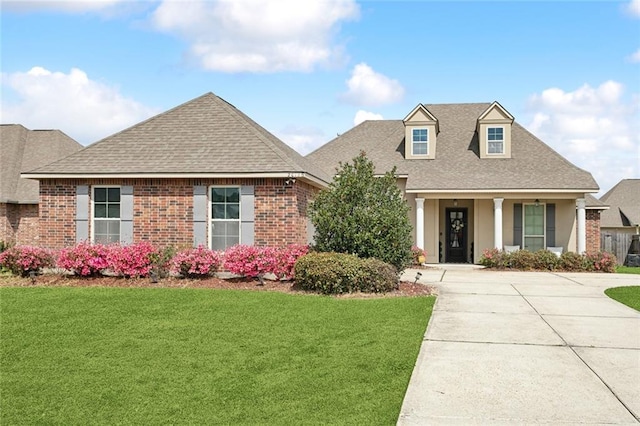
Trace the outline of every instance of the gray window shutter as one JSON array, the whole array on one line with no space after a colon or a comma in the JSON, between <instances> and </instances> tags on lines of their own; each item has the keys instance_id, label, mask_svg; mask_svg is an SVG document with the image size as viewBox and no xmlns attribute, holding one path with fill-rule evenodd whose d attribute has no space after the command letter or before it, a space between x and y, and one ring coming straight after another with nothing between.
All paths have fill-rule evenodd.
<instances>
[{"instance_id":1,"label":"gray window shutter","mask_svg":"<svg viewBox=\"0 0 640 426\"><path fill-rule=\"evenodd\" d=\"M89 227L88 223L89 217L89 186L85 185L78 185L76 188L76 215L75 219L76 225L76 242L81 242L89 239Z\"/></svg>"},{"instance_id":2,"label":"gray window shutter","mask_svg":"<svg viewBox=\"0 0 640 426\"><path fill-rule=\"evenodd\" d=\"M120 202L120 217L121 221L120 226L120 242L123 244L129 244L133 243L133 186L125 185L120 188L121 201Z\"/></svg>"},{"instance_id":3,"label":"gray window shutter","mask_svg":"<svg viewBox=\"0 0 640 426\"><path fill-rule=\"evenodd\" d=\"M523 221L522 209L523 207L521 203L514 204L513 231L513 245L518 245L523 249L522 241L523 229L523 225L522 221Z\"/></svg>"},{"instance_id":4,"label":"gray window shutter","mask_svg":"<svg viewBox=\"0 0 640 426\"><path fill-rule=\"evenodd\" d=\"M207 240L207 187L198 185L194 186L193 205L193 243L195 247L202 245L208 247Z\"/></svg>"},{"instance_id":5,"label":"gray window shutter","mask_svg":"<svg viewBox=\"0 0 640 426\"><path fill-rule=\"evenodd\" d=\"M254 202L255 198L253 185L247 185L245 186L241 186L241 241L240 239L241 244L250 245L254 245L254 235L255 231L254 226L255 219L254 218Z\"/></svg>"},{"instance_id":6,"label":"gray window shutter","mask_svg":"<svg viewBox=\"0 0 640 426\"><path fill-rule=\"evenodd\" d=\"M546 247L556 247L555 240L555 204L551 203L552 204L546 204Z\"/></svg>"}]
</instances>

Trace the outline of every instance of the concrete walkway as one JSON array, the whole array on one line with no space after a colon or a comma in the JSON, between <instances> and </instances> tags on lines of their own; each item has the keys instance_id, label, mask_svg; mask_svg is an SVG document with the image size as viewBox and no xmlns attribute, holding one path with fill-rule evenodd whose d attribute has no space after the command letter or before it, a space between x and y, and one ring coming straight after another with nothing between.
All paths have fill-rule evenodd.
<instances>
[{"instance_id":1,"label":"concrete walkway","mask_svg":"<svg viewBox=\"0 0 640 426\"><path fill-rule=\"evenodd\" d=\"M529 424L552 423L604 424L640 424L640 313L608 298L603 292L606 288L640 284L640 275L522 272L503 272L461 268L422 270L419 282L438 286L439 294L401 410L398 425L466 424ZM417 271L411 270L403 278L413 282Z\"/></svg>"}]
</instances>

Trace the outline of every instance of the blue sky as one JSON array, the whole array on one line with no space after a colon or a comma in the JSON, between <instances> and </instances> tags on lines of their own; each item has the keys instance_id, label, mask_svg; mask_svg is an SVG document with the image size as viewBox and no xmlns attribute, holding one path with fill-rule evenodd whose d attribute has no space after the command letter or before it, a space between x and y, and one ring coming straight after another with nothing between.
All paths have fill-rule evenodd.
<instances>
[{"instance_id":1,"label":"blue sky","mask_svg":"<svg viewBox=\"0 0 640 426\"><path fill-rule=\"evenodd\" d=\"M504 2L364 1L342 0L308 1L212 0L144 1L1 1L1 122L20 123L29 128L58 128L86 145L209 91L233 104L304 155L365 119L401 119L419 103L500 102L519 122L575 164L592 172L604 192L622 178L640 178L640 0L622 1Z\"/></svg>"}]
</instances>

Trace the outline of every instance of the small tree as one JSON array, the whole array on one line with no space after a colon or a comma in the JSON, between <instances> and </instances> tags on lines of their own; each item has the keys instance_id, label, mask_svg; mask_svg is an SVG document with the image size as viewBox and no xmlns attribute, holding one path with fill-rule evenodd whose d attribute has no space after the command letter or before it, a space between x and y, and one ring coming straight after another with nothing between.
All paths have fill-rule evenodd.
<instances>
[{"instance_id":1,"label":"small tree","mask_svg":"<svg viewBox=\"0 0 640 426\"><path fill-rule=\"evenodd\" d=\"M363 258L377 258L393 265L400 271L411 263L412 257L412 229L408 216L409 208L398 187L395 168L381 177L374 176L374 164L362 153L353 159L353 163L340 164L340 168L329 187L319 193L310 210L310 218L315 227L316 250L324 252L334 252L356 254Z\"/></svg>"}]
</instances>

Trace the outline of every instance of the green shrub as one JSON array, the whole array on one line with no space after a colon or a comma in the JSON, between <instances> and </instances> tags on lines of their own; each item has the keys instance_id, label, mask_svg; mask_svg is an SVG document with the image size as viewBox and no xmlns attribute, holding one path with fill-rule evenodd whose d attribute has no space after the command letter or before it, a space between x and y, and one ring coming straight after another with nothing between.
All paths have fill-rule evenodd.
<instances>
[{"instance_id":1,"label":"green shrub","mask_svg":"<svg viewBox=\"0 0 640 426\"><path fill-rule=\"evenodd\" d=\"M487 268L504 269L508 264L509 254L499 249L494 248L492 249L485 249L482 254L479 263Z\"/></svg>"},{"instance_id":2,"label":"green shrub","mask_svg":"<svg viewBox=\"0 0 640 426\"><path fill-rule=\"evenodd\" d=\"M365 292L386 292L398 288L398 275L395 267L377 259L372 258L362 259L355 255L336 253L310 253L299 258L295 265L295 275L296 283L303 289L328 294L340 294L360 291Z\"/></svg>"},{"instance_id":3,"label":"green shrub","mask_svg":"<svg viewBox=\"0 0 640 426\"><path fill-rule=\"evenodd\" d=\"M363 153L350 163L342 164L328 188L320 191L310 209L310 219L315 228L315 251L355 254L362 258L377 258L393 265L400 271L412 263L412 228L409 218L409 207L397 185L397 177L394 169L383 176L375 176L373 163Z\"/></svg>"},{"instance_id":4,"label":"green shrub","mask_svg":"<svg viewBox=\"0 0 640 426\"><path fill-rule=\"evenodd\" d=\"M534 261L533 268L537 270L547 270L552 271L558 268L560 262L560 258L554 253L545 249L534 252Z\"/></svg>"},{"instance_id":5,"label":"green shrub","mask_svg":"<svg viewBox=\"0 0 640 426\"><path fill-rule=\"evenodd\" d=\"M511 253L507 254L507 263L510 268L521 270L530 270L534 269L535 259L534 253L530 251L526 250L518 250Z\"/></svg>"},{"instance_id":6,"label":"green shrub","mask_svg":"<svg viewBox=\"0 0 640 426\"><path fill-rule=\"evenodd\" d=\"M566 252L561 255L560 260L560 269L567 271L585 271L587 268L585 257L577 253L573 252Z\"/></svg>"}]
</instances>

